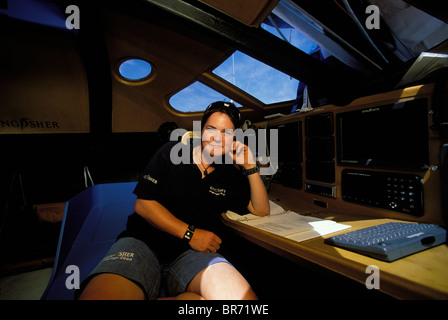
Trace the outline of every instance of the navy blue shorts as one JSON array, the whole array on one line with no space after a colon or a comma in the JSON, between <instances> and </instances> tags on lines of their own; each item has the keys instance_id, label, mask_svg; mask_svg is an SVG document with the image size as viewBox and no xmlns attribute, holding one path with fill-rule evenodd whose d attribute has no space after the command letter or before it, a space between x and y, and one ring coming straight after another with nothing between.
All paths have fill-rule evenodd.
<instances>
[{"instance_id":1,"label":"navy blue shorts","mask_svg":"<svg viewBox=\"0 0 448 320\"><path fill-rule=\"evenodd\" d=\"M111 248L107 254L94 269L86 280L82 284L81 289L96 275L103 273L110 273L120 275L134 282L142 288L147 299L156 299L159 295L162 287L165 295L170 296L175 296L185 291L192 279L201 271L214 263L223 262L229 263L223 256L217 253L202 253L191 249L186 251L179 256L172 262L163 266L154 254L144 242L131 237L125 238L120 238Z\"/></svg>"}]
</instances>

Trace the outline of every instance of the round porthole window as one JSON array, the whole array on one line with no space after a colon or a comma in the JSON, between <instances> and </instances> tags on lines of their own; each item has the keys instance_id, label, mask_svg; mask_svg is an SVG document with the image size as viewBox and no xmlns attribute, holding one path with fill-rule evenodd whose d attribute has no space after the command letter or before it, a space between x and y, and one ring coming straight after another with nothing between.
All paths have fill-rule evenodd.
<instances>
[{"instance_id":1,"label":"round porthole window","mask_svg":"<svg viewBox=\"0 0 448 320\"><path fill-rule=\"evenodd\" d=\"M131 58L123 61L119 64L118 69L119 74L122 79L127 81L134 82L140 82L145 80L149 78L153 70L151 65L149 62L142 59L135 58Z\"/></svg>"}]
</instances>

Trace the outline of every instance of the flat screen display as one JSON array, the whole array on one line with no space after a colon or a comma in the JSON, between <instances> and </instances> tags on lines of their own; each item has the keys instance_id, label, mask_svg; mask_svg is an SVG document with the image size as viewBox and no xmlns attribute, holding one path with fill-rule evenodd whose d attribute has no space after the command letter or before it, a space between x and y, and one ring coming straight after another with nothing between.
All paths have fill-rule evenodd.
<instances>
[{"instance_id":1,"label":"flat screen display","mask_svg":"<svg viewBox=\"0 0 448 320\"><path fill-rule=\"evenodd\" d=\"M372 107L360 110L336 114L337 144L337 160L340 165L357 165L371 167L383 167L390 168L424 170L429 167L428 124L428 108L426 99L419 99L410 101Z\"/></svg>"},{"instance_id":2,"label":"flat screen display","mask_svg":"<svg viewBox=\"0 0 448 320\"><path fill-rule=\"evenodd\" d=\"M278 130L278 161L284 163L299 163L303 161L302 130L302 122L297 122L278 125L274 127L270 127L271 130Z\"/></svg>"}]
</instances>

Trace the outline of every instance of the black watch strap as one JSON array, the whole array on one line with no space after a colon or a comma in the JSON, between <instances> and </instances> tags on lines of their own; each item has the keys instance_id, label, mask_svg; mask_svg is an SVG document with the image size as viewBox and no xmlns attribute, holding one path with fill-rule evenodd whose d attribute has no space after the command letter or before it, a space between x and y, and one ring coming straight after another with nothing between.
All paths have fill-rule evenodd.
<instances>
[{"instance_id":1,"label":"black watch strap","mask_svg":"<svg viewBox=\"0 0 448 320\"><path fill-rule=\"evenodd\" d=\"M193 236L195 229L196 228L192 225L189 225L184 235L182 240L183 240L188 243L191 239Z\"/></svg>"},{"instance_id":2,"label":"black watch strap","mask_svg":"<svg viewBox=\"0 0 448 320\"><path fill-rule=\"evenodd\" d=\"M259 168L258 166L254 166L256 167L246 170L244 170L244 173L247 175L251 175L256 173L259 172Z\"/></svg>"}]
</instances>

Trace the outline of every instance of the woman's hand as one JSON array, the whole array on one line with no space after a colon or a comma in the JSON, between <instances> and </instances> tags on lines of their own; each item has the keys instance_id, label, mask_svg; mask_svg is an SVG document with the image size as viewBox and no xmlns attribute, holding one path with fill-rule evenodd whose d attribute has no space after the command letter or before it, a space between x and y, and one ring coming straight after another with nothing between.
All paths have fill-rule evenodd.
<instances>
[{"instance_id":1,"label":"woman's hand","mask_svg":"<svg viewBox=\"0 0 448 320\"><path fill-rule=\"evenodd\" d=\"M239 141L234 141L232 147L231 151L229 153L231 157L234 162L235 163L241 166L246 170L253 168L256 164L256 161L252 152L248 146L244 144Z\"/></svg>"},{"instance_id":2,"label":"woman's hand","mask_svg":"<svg viewBox=\"0 0 448 320\"><path fill-rule=\"evenodd\" d=\"M196 229L189 243L190 247L195 250L201 252L216 252L219 250L222 240L212 232L201 229Z\"/></svg>"},{"instance_id":3,"label":"woman's hand","mask_svg":"<svg viewBox=\"0 0 448 320\"><path fill-rule=\"evenodd\" d=\"M270 208L269 201L266 189L259 173L255 173L248 175L248 179L250 186L250 201L248 206L248 210L252 213L259 216L264 216L270 214ZM256 165L254 155L248 146L238 141L234 141L232 150L230 151L230 155L235 163L241 166L246 170L253 169Z\"/></svg>"}]
</instances>

